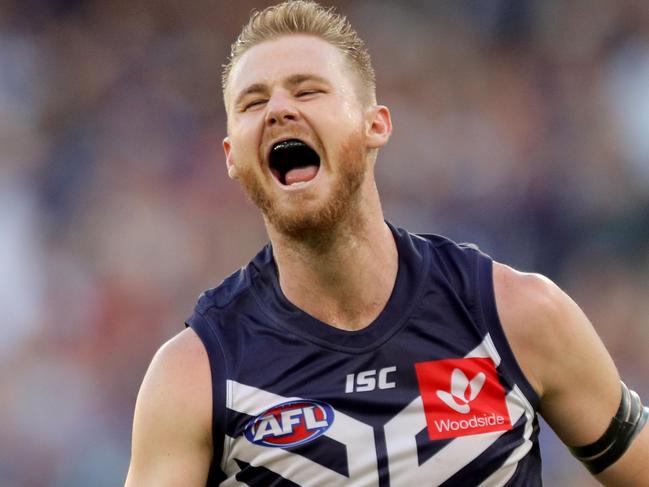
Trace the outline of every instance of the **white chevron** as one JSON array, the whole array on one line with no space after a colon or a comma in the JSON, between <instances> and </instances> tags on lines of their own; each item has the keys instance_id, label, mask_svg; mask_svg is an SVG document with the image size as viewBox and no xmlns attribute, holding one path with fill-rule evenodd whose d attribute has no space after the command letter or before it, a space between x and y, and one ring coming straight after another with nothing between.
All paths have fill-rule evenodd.
<instances>
[{"instance_id":1,"label":"white chevron","mask_svg":"<svg viewBox=\"0 0 649 487\"><path fill-rule=\"evenodd\" d=\"M236 439L226 436L225 440L224 459L221 466L228 476L234 476L239 470L234 458L242 460L255 466L263 466L282 476L300 485L333 485L345 487L378 487L378 473L373 428L366 424L334 409L334 422L324 435L346 445L349 477L345 477L302 456L281 448L265 447L253 444L242 437ZM284 397L228 379L226 386L227 394L226 403L230 409L253 416L260 414L273 405L292 400L302 400L297 397Z\"/></svg>"}]
</instances>

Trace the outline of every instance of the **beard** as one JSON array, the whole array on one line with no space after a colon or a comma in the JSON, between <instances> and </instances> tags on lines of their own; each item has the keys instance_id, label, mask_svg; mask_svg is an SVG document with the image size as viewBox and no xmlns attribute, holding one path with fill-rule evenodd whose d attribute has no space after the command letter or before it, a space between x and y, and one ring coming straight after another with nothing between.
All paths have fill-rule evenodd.
<instances>
[{"instance_id":1,"label":"beard","mask_svg":"<svg viewBox=\"0 0 649 487\"><path fill-rule=\"evenodd\" d=\"M247 166L240 174L239 179L251 200L262 212L267 223L280 233L291 240L304 243L312 247L321 247L332 241L340 228L345 224L352 225L360 200L360 189L365 177L367 162L360 135L352 135L341 147L336 158L340 163L332 182L332 188L325 200L321 202L317 208L304 209L303 206L311 206L310 197L305 195L294 195L293 198L304 197L303 205L296 201L292 208L283 208L269 193L262 183L261 176Z\"/></svg>"}]
</instances>

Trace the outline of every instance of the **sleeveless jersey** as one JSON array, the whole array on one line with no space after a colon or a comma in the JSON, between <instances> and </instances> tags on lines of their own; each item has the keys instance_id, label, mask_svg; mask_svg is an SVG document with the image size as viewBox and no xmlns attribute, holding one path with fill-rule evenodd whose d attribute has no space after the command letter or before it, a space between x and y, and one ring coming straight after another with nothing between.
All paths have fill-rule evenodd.
<instances>
[{"instance_id":1,"label":"sleeveless jersey","mask_svg":"<svg viewBox=\"0 0 649 487\"><path fill-rule=\"evenodd\" d=\"M538 442L537 396L514 358L497 316L493 288L491 259L472 245L458 245L440 236L411 234L391 226L399 254L398 271L394 288L382 313L368 326L358 331L345 331L327 325L292 305L281 292L270 244L245 266L214 289L204 292L187 324L195 330L208 352L212 377L214 455L207 486L399 487L430 486L541 486L541 463Z\"/></svg>"}]
</instances>

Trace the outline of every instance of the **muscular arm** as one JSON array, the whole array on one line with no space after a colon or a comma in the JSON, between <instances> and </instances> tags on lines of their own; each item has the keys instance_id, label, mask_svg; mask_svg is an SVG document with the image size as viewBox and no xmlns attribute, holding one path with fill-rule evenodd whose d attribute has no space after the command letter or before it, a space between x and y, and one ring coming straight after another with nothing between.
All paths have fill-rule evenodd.
<instances>
[{"instance_id":1,"label":"muscular arm","mask_svg":"<svg viewBox=\"0 0 649 487\"><path fill-rule=\"evenodd\" d=\"M501 264L494 264L494 284L498 311L502 324L521 367L541 399L540 412L562 441L568 446L580 446L592 443L605 432L620 403L620 386L618 373L610 356L588 320L579 307L551 281L539 275L521 273ZM645 427L620 459L597 476L598 480L606 485L621 486L649 485L649 427Z\"/></svg>"},{"instance_id":2,"label":"muscular arm","mask_svg":"<svg viewBox=\"0 0 649 487\"><path fill-rule=\"evenodd\" d=\"M137 400L134 417L131 461L126 481L126 487L188 487L205 485L212 455L211 432L211 377L207 355L200 340L193 330L187 329L161 347L153 359L143 381Z\"/></svg>"}]
</instances>

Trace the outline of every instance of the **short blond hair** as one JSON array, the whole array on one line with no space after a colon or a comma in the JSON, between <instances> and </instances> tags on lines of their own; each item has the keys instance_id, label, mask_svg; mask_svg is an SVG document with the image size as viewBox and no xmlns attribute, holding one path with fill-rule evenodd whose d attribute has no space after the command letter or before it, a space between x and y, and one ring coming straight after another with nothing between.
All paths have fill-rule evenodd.
<instances>
[{"instance_id":1,"label":"short blond hair","mask_svg":"<svg viewBox=\"0 0 649 487\"><path fill-rule=\"evenodd\" d=\"M225 94L233 67L242 55L251 48L263 42L287 35L298 34L311 35L327 42L340 50L363 86L359 97L363 102L375 103L375 75L370 56L362 40L345 17L335 12L333 8L326 8L310 0L290 0L259 11L254 11L238 37L231 47L231 53L227 63L223 66L222 87Z\"/></svg>"}]
</instances>

